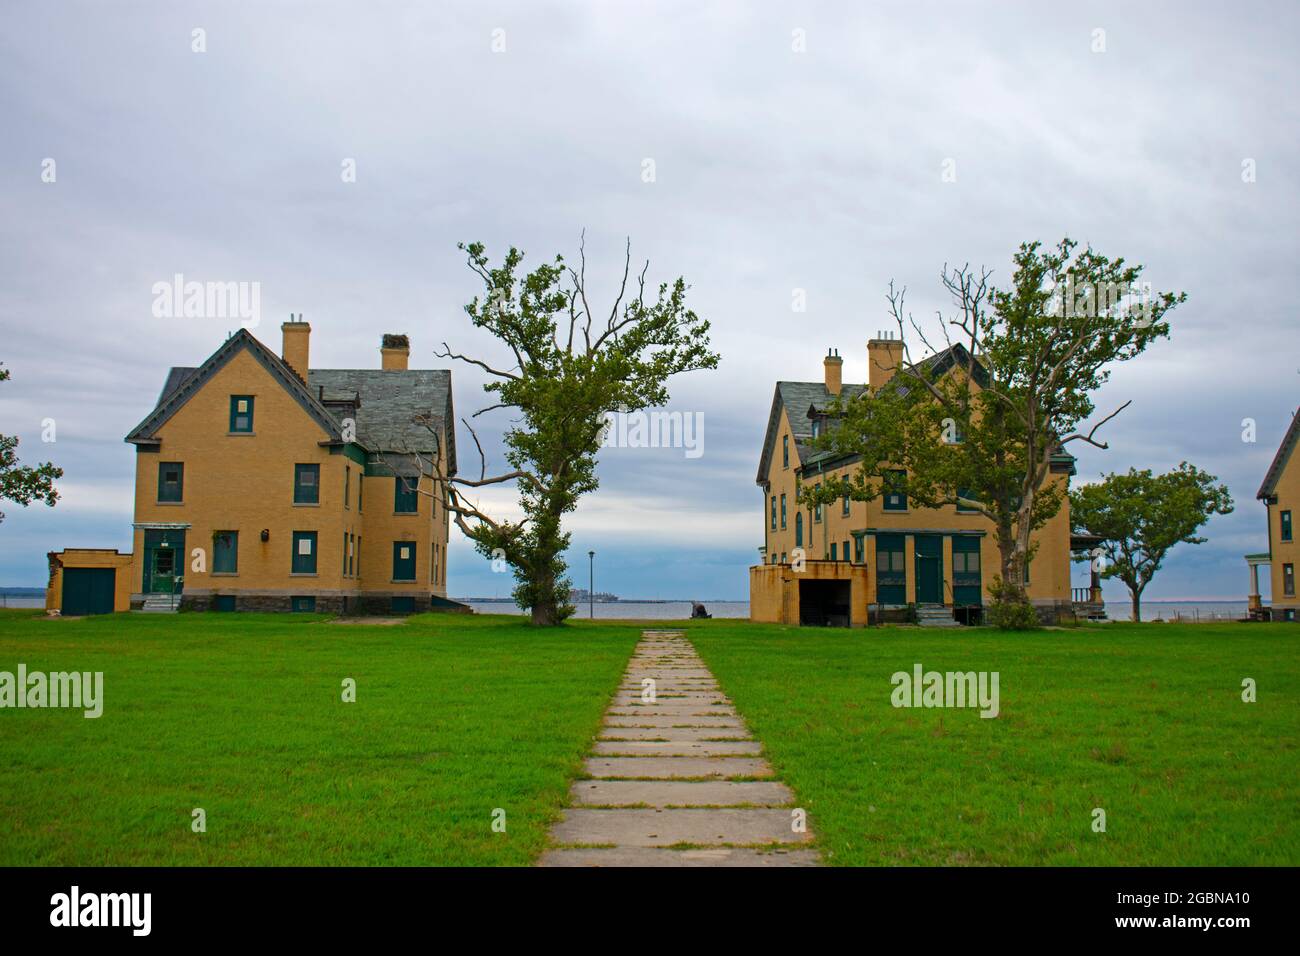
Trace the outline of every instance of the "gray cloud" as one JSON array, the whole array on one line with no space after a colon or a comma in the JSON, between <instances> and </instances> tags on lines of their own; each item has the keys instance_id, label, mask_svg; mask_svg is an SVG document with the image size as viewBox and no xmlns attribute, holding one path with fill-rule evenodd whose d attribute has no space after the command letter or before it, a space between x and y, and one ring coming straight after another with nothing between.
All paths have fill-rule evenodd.
<instances>
[{"instance_id":1,"label":"gray cloud","mask_svg":"<svg viewBox=\"0 0 1300 956\"><path fill-rule=\"evenodd\" d=\"M817 377L828 345L845 354L847 379L865 378L865 339L885 322L883 293L891 278L907 285L918 317L944 307L936 276L944 261L986 264L1005 277L1018 242L1069 235L1146 264L1157 287L1188 291L1172 340L1116 374L1097 404L1135 403L1107 429L1110 451L1080 453L1081 475L1191 460L1228 480L1239 510L1210 524L1211 544L1175 554L1151 595L1240 595L1246 580L1240 553L1264 547L1262 512L1252 496L1297 400L1295 321L1289 313L1297 249L1296 14L1289 4L1100 4L1053 9L1037 4L780 5L668 3L219 5L162 3L26 5L9 11L0 44L0 357L16 376L0 390L0 430L21 435L26 460L51 457L68 469L69 499L57 510L12 508L0 531L0 582L41 583L44 551L68 545L127 545L133 455L120 439L150 407L169 364L196 364L224 338L229 322L152 319L150 286L179 272L191 278L261 282L264 340L278 347L280 317L301 310L313 324L314 365L374 364L381 332L408 331L420 365L445 338L461 351L488 348L461 312L476 289L454 246L462 238L526 248L532 261L573 252L583 228L598 286L609 294L626 235L658 280L684 273L725 361L716 374L687 377L674 387L672 407L706 413L707 457L695 462L660 454L604 456L600 500L638 504L608 532L576 520L575 548L602 550L606 586L641 595L677 586L713 596L742 596L761 529L753 475L774 380ZM687 489L703 520L674 547L636 525L635 514L671 510ZM452 591L483 590L495 580L461 542L453 546ZM481 378L456 369L457 406L475 409ZM58 444L40 444L39 421L59 421ZM1259 421L1258 445L1239 441L1243 417ZM42 158L57 159L58 183L39 181ZM207 53L190 52L192 28L207 29ZM807 290L808 312L791 313L792 289ZM339 181L344 158L357 160L357 183ZM1257 161L1258 182L1240 181L1244 158ZM806 30L807 53L791 52L793 29ZM1094 28L1106 30L1106 53L1090 52ZM955 160L957 182L940 182L940 163ZM645 158L656 161L657 182L640 181ZM490 50L495 28L505 30L506 53ZM487 423L489 446L504 422Z\"/></svg>"}]
</instances>

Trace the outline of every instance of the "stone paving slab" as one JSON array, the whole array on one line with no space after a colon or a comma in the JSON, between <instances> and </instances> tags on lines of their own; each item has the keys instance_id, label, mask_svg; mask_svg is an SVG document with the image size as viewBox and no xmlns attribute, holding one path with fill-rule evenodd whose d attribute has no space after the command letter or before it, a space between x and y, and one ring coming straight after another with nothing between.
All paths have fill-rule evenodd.
<instances>
[{"instance_id":1,"label":"stone paving slab","mask_svg":"<svg viewBox=\"0 0 1300 956\"><path fill-rule=\"evenodd\" d=\"M811 834L794 832L792 825L793 816L791 810L760 808L721 808L713 809L566 809L562 820L552 829L551 838L557 844L614 844L620 846L658 847L684 843L693 844L730 844L741 845L809 842Z\"/></svg>"},{"instance_id":2,"label":"stone paving slab","mask_svg":"<svg viewBox=\"0 0 1300 956\"><path fill-rule=\"evenodd\" d=\"M602 740L613 740L672 741L681 742L694 741L749 740L749 735L746 729L740 726L724 727L713 726L695 727L677 727L669 726L647 727L629 727L613 725L608 720L600 735Z\"/></svg>"},{"instance_id":3,"label":"stone paving slab","mask_svg":"<svg viewBox=\"0 0 1300 956\"><path fill-rule=\"evenodd\" d=\"M637 757L599 756L588 758L584 765L585 772L595 778L645 778L662 779L685 778L722 778L749 777L762 778L775 776L772 769L765 759L744 757Z\"/></svg>"},{"instance_id":4,"label":"stone paving slab","mask_svg":"<svg viewBox=\"0 0 1300 956\"><path fill-rule=\"evenodd\" d=\"M621 705L607 713L607 717L626 718L638 718L654 716L669 717L688 720L698 717L716 717L734 720L738 718L736 712L730 705L714 705L680 704L668 705L657 703L655 704L627 704Z\"/></svg>"},{"instance_id":5,"label":"stone paving slab","mask_svg":"<svg viewBox=\"0 0 1300 956\"><path fill-rule=\"evenodd\" d=\"M636 847L618 847L614 848L585 848L548 850L537 865L547 867L811 867L820 865L817 853L811 850L794 849L712 848L682 850Z\"/></svg>"},{"instance_id":6,"label":"stone paving slab","mask_svg":"<svg viewBox=\"0 0 1300 956\"><path fill-rule=\"evenodd\" d=\"M816 850L798 848L813 839L811 834L794 832L795 794L775 777L761 750L708 669L680 632L645 632L610 703L603 726L583 767L591 779L575 780L570 789L570 807L549 834L554 848L543 854L539 866L812 866L821 863ZM646 678L654 680L655 699L644 700Z\"/></svg>"},{"instance_id":7,"label":"stone paving slab","mask_svg":"<svg viewBox=\"0 0 1300 956\"><path fill-rule=\"evenodd\" d=\"M757 755L761 753L761 744L752 740L711 741L599 740L592 745L592 753L600 755L701 756L720 756Z\"/></svg>"},{"instance_id":8,"label":"stone paving slab","mask_svg":"<svg viewBox=\"0 0 1300 956\"><path fill-rule=\"evenodd\" d=\"M579 805L606 805L610 806L643 804L654 807L677 806L786 806L792 804L795 796L784 784L774 781L651 781L585 780L575 782L570 790L573 802Z\"/></svg>"},{"instance_id":9,"label":"stone paving slab","mask_svg":"<svg viewBox=\"0 0 1300 956\"><path fill-rule=\"evenodd\" d=\"M624 714L608 714L604 726L611 729L634 728L652 729L656 728L699 729L712 728L723 729L744 729L744 723L736 716L694 716L690 715L638 713Z\"/></svg>"}]
</instances>

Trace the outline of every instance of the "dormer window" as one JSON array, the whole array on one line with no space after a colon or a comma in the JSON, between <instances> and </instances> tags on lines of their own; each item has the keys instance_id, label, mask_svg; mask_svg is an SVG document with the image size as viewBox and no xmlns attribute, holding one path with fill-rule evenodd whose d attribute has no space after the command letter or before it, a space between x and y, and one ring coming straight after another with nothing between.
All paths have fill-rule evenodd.
<instances>
[{"instance_id":1,"label":"dormer window","mask_svg":"<svg viewBox=\"0 0 1300 956\"><path fill-rule=\"evenodd\" d=\"M821 430L821 420L815 417L812 421L812 436L815 441L820 436Z\"/></svg>"}]
</instances>

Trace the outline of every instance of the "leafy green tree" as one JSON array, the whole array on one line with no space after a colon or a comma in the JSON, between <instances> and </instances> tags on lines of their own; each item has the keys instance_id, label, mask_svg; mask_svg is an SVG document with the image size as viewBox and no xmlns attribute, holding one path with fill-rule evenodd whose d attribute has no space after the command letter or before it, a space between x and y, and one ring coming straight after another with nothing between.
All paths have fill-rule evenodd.
<instances>
[{"instance_id":1,"label":"leafy green tree","mask_svg":"<svg viewBox=\"0 0 1300 956\"><path fill-rule=\"evenodd\" d=\"M460 244L470 268L483 283L484 295L465 306L473 325L492 334L512 357L501 367L451 351L444 342L439 357L468 362L493 377L484 387L494 402L476 414L502 408L516 412L503 438L511 471L489 477L479 438L464 419L478 447L482 466L478 480L447 476L436 460L430 470L457 525L485 556L506 561L517 580L513 595L519 607L530 609L534 625L556 626L572 613L564 554L571 537L562 528L562 517L576 508L580 496L597 489L596 458L610 411L634 412L668 403L668 378L683 372L716 368L720 357L710 350L709 323L686 306L687 285L682 278L647 290L648 261L630 287L630 243L618 293L608 313L596 314L588 300L584 247L577 270L565 265L562 255L522 275L523 252L511 247L498 267L491 266L482 243ZM518 521L493 519L465 497L465 489L516 482L524 517Z\"/></svg>"},{"instance_id":2,"label":"leafy green tree","mask_svg":"<svg viewBox=\"0 0 1300 956\"><path fill-rule=\"evenodd\" d=\"M1231 514L1234 505L1226 486L1217 483L1217 478L1183 461L1177 469L1155 476L1152 471L1131 469L1125 474L1105 474L1101 482L1081 486L1070 491L1072 527L1076 530L1102 536L1107 540L1100 546L1105 562L1101 577L1121 579L1130 592L1133 621L1141 621L1141 595L1176 543L1199 544L1206 541L1196 533L1214 515Z\"/></svg>"},{"instance_id":3,"label":"leafy green tree","mask_svg":"<svg viewBox=\"0 0 1300 956\"><path fill-rule=\"evenodd\" d=\"M1169 332L1168 311L1185 300L1185 294L1151 294L1140 282L1142 267L1106 257L1067 238L1047 250L1037 242L1022 244L1014 258L1015 268L1007 288L993 287L988 269L944 268L940 277L957 310L940 318L942 352L905 309L905 293L890 285L887 302L899 332L901 354L886 386L835 402L829 411L830 423L817 445L862 459L850 479L805 486L800 501L827 503L846 493L856 500L872 500L889 488L904 492L913 506L932 508L957 503L991 521L1001 567L991 589L996 603L1027 604L1023 571L1032 554L1031 534L1057 514L1065 498L1063 481L1049 481L1054 462L1075 441L1106 448L1095 436L1102 425L1128 406L1127 402L1089 426L1095 410L1093 395L1108 379L1113 365L1133 359ZM914 361L912 337L932 355ZM1001 614L1001 620L1026 620L1025 613Z\"/></svg>"},{"instance_id":4,"label":"leafy green tree","mask_svg":"<svg viewBox=\"0 0 1300 956\"><path fill-rule=\"evenodd\" d=\"M20 440L16 437L0 435L0 499L12 501L25 507L34 501L43 501L52 508L60 497L53 482L63 476L63 470L48 462L33 467L19 465L16 450ZM10 378L10 371L0 366L0 383ZM4 513L0 511L0 521L4 520Z\"/></svg>"}]
</instances>

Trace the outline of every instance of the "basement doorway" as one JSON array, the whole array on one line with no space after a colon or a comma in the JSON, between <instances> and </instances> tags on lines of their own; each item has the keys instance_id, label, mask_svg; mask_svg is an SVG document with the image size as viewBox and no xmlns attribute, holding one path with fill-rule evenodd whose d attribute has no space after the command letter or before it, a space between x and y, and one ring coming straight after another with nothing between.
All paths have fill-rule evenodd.
<instances>
[{"instance_id":1,"label":"basement doorway","mask_svg":"<svg viewBox=\"0 0 1300 956\"><path fill-rule=\"evenodd\" d=\"M808 580L799 582L800 612L800 626L850 627L851 583L848 581L822 580Z\"/></svg>"}]
</instances>

